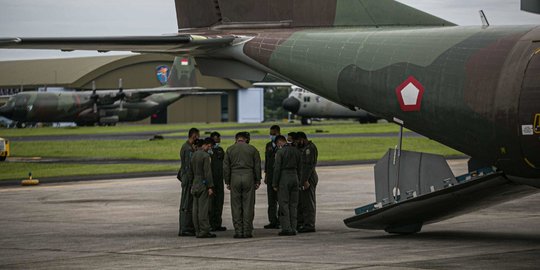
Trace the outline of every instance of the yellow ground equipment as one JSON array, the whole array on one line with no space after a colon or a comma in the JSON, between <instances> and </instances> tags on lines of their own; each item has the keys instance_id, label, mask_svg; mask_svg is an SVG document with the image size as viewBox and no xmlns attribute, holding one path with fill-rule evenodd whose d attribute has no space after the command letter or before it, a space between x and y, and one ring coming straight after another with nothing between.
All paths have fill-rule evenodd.
<instances>
[{"instance_id":1,"label":"yellow ground equipment","mask_svg":"<svg viewBox=\"0 0 540 270\"><path fill-rule=\"evenodd\" d=\"M10 150L9 141L5 139L1 138L0 139L0 161L5 161L8 156L10 155Z\"/></svg>"},{"instance_id":2,"label":"yellow ground equipment","mask_svg":"<svg viewBox=\"0 0 540 270\"><path fill-rule=\"evenodd\" d=\"M21 181L21 185L24 186L30 186L39 185L39 180L37 179L33 179L32 174L33 173L29 172L29 176L28 179L25 179Z\"/></svg>"}]
</instances>

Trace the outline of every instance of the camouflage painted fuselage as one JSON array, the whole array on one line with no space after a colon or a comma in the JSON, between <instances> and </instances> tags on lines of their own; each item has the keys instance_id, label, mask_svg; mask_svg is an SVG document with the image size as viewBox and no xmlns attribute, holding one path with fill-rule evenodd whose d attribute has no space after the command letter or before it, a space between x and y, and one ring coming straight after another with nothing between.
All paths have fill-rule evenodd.
<instances>
[{"instance_id":1,"label":"camouflage painted fuselage","mask_svg":"<svg viewBox=\"0 0 540 270\"><path fill-rule=\"evenodd\" d=\"M516 26L512 27L409 27L298 29L262 32L243 45L243 53L271 71L314 92L348 107L358 107L392 121L396 118L403 121L406 127L499 168L514 177L540 180L540 130L534 130L532 135L524 135L522 126L534 125L540 111L540 42L540 29L532 26ZM401 107L396 89L412 75L424 88L419 111L404 111ZM236 56L245 62L244 56Z\"/></svg>"},{"instance_id":2,"label":"camouflage painted fuselage","mask_svg":"<svg viewBox=\"0 0 540 270\"><path fill-rule=\"evenodd\" d=\"M15 121L31 123L32 122L74 122L84 124L91 124L99 122L103 122L112 123L130 121L140 121L165 108L172 103L182 97L182 93L164 93L154 94L142 100L134 102L124 102L122 110L120 108L120 100L108 105L100 105L96 113L94 111L90 93L64 92L55 93L47 92L24 92L11 97L9 101L4 106L0 108L0 114Z\"/></svg>"}]
</instances>

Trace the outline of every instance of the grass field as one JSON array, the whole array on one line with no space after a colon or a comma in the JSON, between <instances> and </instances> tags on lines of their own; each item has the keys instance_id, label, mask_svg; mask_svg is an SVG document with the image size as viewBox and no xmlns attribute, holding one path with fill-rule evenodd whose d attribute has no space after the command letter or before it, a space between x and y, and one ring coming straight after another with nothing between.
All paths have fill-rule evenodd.
<instances>
[{"instance_id":1,"label":"grass field","mask_svg":"<svg viewBox=\"0 0 540 270\"><path fill-rule=\"evenodd\" d=\"M173 171L177 169L177 166L169 165L157 165L135 164L92 165L82 164L50 164L28 163L0 163L0 180L26 179L29 172L32 172L34 178L40 179L38 178L65 176L73 176L96 175L102 174L125 173L143 172L164 171Z\"/></svg>"},{"instance_id":2,"label":"grass field","mask_svg":"<svg viewBox=\"0 0 540 270\"><path fill-rule=\"evenodd\" d=\"M351 122L344 123L336 122L333 124L324 124L320 123L309 126L295 125L281 125L283 135L285 135L290 132L295 132L302 131L309 135L310 134L324 133L325 134L365 134L388 133L395 133L399 132L399 126L390 123L372 124L366 124L362 125L357 123ZM254 135L268 135L270 128L251 128L248 126L244 129ZM227 130L219 131L222 136L233 136L240 130ZM167 137L174 136L185 136L185 133L177 132L164 135ZM209 134L213 129L204 126L200 128L203 133Z\"/></svg>"},{"instance_id":3,"label":"grass field","mask_svg":"<svg viewBox=\"0 0 540 270\"><path fill-rule=\"evenodd\" d=\"M238 131L248 131L255 135L264 135L268 134L268 127L274 124L279 124L283 129L284 134L291 131L303 131L309 134L318 133L341 134L368 133L382 133L399 132L399 127L394 124L376 124L362 125L352 121L326 121L320 123L316 122L310 126L303 126L297 123L290 124L290 123L275 122L259 124L216 123L203 123L168 125L122 125L111 127L76 127L54 128L50 127L19 129L10 129L0 128L0 137L23 137L38 136L61 135L89 135L148 132L172 132L165 136L186 136L187 130L192 127L198 127L203 133L218 130L223 136L232 136ZM233 128L235 130L221 130ZM265 125L265 129L260 127Z\"/></svg>"},{"instance_id":4,"label":"grass field","mask_svg":"<svg viewBox=\"0 0 540 270\"><path fill-rule=\"evenodd\" d=\"M168 131L186 131L192 127L202 127L210 129L215 129L231 127L242 127L259 126L262 124L248 124L226 123L196 123L192 124L155 125L121 125L110 127L66 127L60 128L46 127L38 128L12 129L0 128L0 137L19 137L36 136L59 135L81 135L104 134L127 133L147 132ZM181 133L184 135L185 132Z\"/></svg>"},{"instance_id":5,"label":"grass field","mask_svg":"<svg viewBox=\"0 0 540 270\"><path fill-rule=\"evenodd\" d=\"M165 140L111 140L61 141L11 142L11 157L17 157L114 159L179 160L179 150L184 140L166 138ZM154 171L175 170L177 166L165 165L139 164L98 165L76 164L1 163L0 164L0 179L16 179L27 176L28 171L32 171L36 178L72 175L86 175ZM45 128L0 130L0 136L7 136L69 135L84 134L129 133L146 131L185 130L193 126L197 127L203 132L202 137L206 136L204 132L224 128L235 128L221 131L223 136L233 135L238 131L245 130L249 131L254 135L268 135L268 128L261 129L261 124L224 124L201 124L150 126L129 126L74 128ZM397 142L397 138L389 137L353 137L351 138L317 138L313 140L319 149L319 161L340 161L373 160L380 159L389 148L394 148ZM282 133L293 131L304 131L309 135L317 131L332 134L352 134L361 133L365 134L398 132L399 128L393 124L383 124L361 125L350 121L316 123L312 126L303 126L286 124L282 126ZM447 156L460 155L460 153L438 143L422 137L404 138L403 148L407 150L439 154ZM253 139L252 143L260 152L263 158L266 139ZM231 139L221 141L225 149L233 143ZM176 135L185 136L186 131ZM269 126L273 123L265 123L264 126ZM6 131L12 135L6 135Z\"/></svg>"},{"instance_id":6,"label":"grass field","mask_svg":"<svg viewBox=\"0 0 540 270\"><path fill-rule=\"evenodd\" d=\"M140 159L173 160L179 158L179 150L183 141L167 139L155 141L142 140L96 141L77 141L27 142L12 142L11 149L13 157L59 157L68 158L72 157L81 158L126 159ZM319 161L341 161L378 159L385 153L388 148L394 148L397 142L396 138L363 138L341 138L337 140L330 138L319 138L314 140L319 150ZM415 151L420 151L445 155L456 155L460 153L438 143L425 138L405 138L404 143L404 149ZM266 141L253 139L252 143L262 154ZM223 140L222 144L224 148L228 147L232 141Z\"/></svg>"}]
</instances>

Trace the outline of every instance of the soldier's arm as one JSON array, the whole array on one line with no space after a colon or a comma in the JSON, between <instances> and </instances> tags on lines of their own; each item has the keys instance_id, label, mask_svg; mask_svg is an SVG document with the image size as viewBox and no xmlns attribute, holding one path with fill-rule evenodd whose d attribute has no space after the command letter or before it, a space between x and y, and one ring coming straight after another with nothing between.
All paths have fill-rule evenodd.
<instances>
[{"instance_id":1,"label":"soldier's arm","mask_svg":"<svg viewBox=\"0 0 540 270\"><path fill-rule=\"evenodd\" d=\"M268 144L267 142L265 149L265 156L264 169L264 173L266 174L268 170L269 157Z\"/></svg>"},{"instance_id":2,"label":"soldier's arm","mask_svg":"<svg viewBox=\"0 0 540 270\"><path fill-rule=\"evenodd\" d=\"M304 182L308 181L311 177L313 173L315 167L314 162L314 158L313 158L315 153L311 153L313 152L311 148L309 148L302 152L302 157L304 161L302 164L302 171L301 175L302 175L301 181Z\"/></svg>"},{"instance_id":3,"label":"soldier's arm","mask_svg":"<svg viewBox=\"0 0 540 270\"><path fill-rule=\"evenodd\" d=\"M313 163L315 167L318 161L318 150L315 144L313 144L314 152L315 152L314 157L314 159Z\"/></svg>"},{"instance_id":4,"label":"soldier's arm","mask_svg":"<svg viewBox=\"0 0 540 270\"><path fill-rule=\"evenodd\" d=\"M297 174L299 181L303 181L301 177L302 177L302 173L301 168L302 170L301 157L301 152L299 151L297 151L296 160L296 168Z\"/></svg>"},{"instance_id":5,"label":"soldier's arm","mask_svg":"<svg viewBox=\"0 0 540 270\"><path fill-rule=\"evenodd\" d=\"M255 179L254 179L256 183L260 183L261 179L262 179L261 160L259 151L255 149L254 164L254 171Z\"/></svg>"},{"instance_id":6,"label":"soldier's arm","mask_svg":"<svg viewBox=\"0 0 540 270\"><path fill-rule=\"evenodd\" d=\"M187 148L183 147L182 148L180 153L181 161L181 167L182 173L186 173L188 168L190 167L189 164L189 152L190 152Z\"/></svg>"},{"instance_id":7,"label":"soldier's arm","mask_svg":"<svg viewBox=\"0 0 540 270\"><path fill-rule=\"evenodd\" d=\"M224 160L223 163L224 181L227 186L230 186L231 180L231 173L230 164L229 153L228 150L225 154Z\"/></svg>"},{"instance_id":8,"label":"soldier's arm","mask_svg":"<svg viewBox=\"0 0 540 270\"><path fill-rule=\"evenodd\" d=\"M187 179L189 179L193 179L194 177L193 166L192 167L190 163L189 165L190 165L189 167L187 163L186 165L182 167L186 168L185 171L186 169L185 175ZM183 181L186 180L186 179L182 179ZM183 162L182 164L184 164Z\"/></svg>"},{"instance_id":9,"label":"soldier's arm","mask_svg":"<svg viewBox=\"0 0 540 270\"><path fill-rule=\"evenodd\" d=\"M205 157L203 161L203 166L205 174L205 178L207 181L207 187L210 188L214 187L212 171L211 164L211 160L209 155Z\"/></svg>"},{"instance_id":10,"label":"soldier's arm","mask_svg":"<svg viewBox=\"0 0 540 270\"><path fill-rule=\"evenodd\" d=\"M280 178L281 174L282 158L282 151L278 151L275 156L274 167L272 183L272 185L274 188L278 188L279 186Z\"/></svg>"}]
</instances>

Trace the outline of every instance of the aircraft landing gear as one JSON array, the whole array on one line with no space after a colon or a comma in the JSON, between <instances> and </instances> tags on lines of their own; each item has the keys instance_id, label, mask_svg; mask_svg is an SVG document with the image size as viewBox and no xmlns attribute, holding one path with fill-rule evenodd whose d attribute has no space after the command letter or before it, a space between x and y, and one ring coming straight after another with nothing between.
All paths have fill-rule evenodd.
<instances>
[{"instance_id":1,"label":"aircraft landing gear","mask_svg":"<svg viewBox=\"0 0 540 270\"><path fill-rule=\"evenodd\" d=\"M27 124L23 122L17 122L16 125L17 128L26 128L27 126Z\"/></svg>"},{"instance_id":2,"label":"aircraft landing gear","mask_svg":"<svg viewBox=\"0 0 540 270\"><path fill-rule=\"evenodd\" d=\"M301 120L302 125L310 125L312 124L312 120L311 118L307 118L303 117Z\"/></svg>"}]
</instances>

